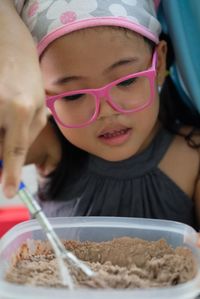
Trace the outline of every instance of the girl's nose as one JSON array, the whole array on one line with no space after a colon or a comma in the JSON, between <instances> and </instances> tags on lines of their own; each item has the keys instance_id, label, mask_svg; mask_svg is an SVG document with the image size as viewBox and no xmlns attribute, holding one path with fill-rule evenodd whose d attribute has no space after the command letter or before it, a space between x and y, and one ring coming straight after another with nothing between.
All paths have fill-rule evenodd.
<instances>
[{"instance_id":1,"label":"girl's nose","mask_svg":"<svg viewBox=\"0 0 200 299\"><path fill-rule=\"evenodd\" d=\"M100 102L99 113L97 119L99 119L112 116L115 114L119 114L120 113L116 111L112 106L110 102L109 102L107 97L102 97L100 98Z\"/></svg>"}]
</instances>

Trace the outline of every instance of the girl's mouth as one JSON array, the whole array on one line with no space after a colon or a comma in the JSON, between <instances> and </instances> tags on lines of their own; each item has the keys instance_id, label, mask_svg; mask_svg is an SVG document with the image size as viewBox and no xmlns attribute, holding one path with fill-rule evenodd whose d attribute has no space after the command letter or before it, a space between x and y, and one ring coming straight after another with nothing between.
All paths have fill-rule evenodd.
<instances>
[{"instance_id":1,"label":"girl's mouth","mask_svg":"<svg viewBox=\"0 0 200 299\"><path fill-rule=\"evenodd\" d=\"M105 131L97 137L102 141L100 142L102 142L109 145L121 145L126 142L129 138L132 130L131 128L123 128L121 129L116 129Z\"/></svg>"}]
</instances>

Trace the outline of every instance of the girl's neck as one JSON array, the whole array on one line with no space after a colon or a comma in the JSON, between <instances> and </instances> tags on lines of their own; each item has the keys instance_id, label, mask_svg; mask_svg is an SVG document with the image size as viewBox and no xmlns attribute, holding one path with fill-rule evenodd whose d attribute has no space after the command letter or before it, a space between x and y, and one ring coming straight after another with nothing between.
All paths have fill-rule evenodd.
<instances>
[{"instance_id":1,"label":"girl's neck","mask_svg":"<svg viewBox=\"0 0 200 299\"><path fill-rule=\"evenodd\" d=\"M141 146L137 153L139 153L146 149L152 141L153 140L155 136L162 126L162 124L158 121L157 121L151 131L148 137Z\"/></svg>"}]
</instances>

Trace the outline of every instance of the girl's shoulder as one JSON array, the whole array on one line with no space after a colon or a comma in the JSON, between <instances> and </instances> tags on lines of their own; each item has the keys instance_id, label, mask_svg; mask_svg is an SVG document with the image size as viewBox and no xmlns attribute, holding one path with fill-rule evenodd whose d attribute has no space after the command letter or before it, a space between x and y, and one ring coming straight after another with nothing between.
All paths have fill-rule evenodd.
<instances>
[{"instance_id":1,"label":"girl's shoulder","mask_svg":"<svg viewBox=\"0 0 200 299\"><path fill-rule=\"evenodd\" d=\"M195 159L199 159L200 147L200 129L188 126L184 126L179 129L179 131L175 135L172 143L171 144L171 148L177 152L178 152L181 154L188 154L193 156L197 158Z\"/></svg>"},{"instance_id":2,"label":"girl's shoulder","mask_svg":"<svg viewBox=\"0 0 200 299\"><path fill-rule=\"evenodd\" d=\"M159 164L159 168L169 176L188 196L192 198L195 190L195 185L199 177L200 163L200 131L195 130L191 127L182 127L179 132L179 134L175 135L173 140L168 149L164 157Z\"/></svg>"},{"instance_id":3,"label":"girl's shoulder","mask_svg":"<svg viewBox=\"0 0 200 299\"><path fill-rule=\"evenodd\" d=\"M189 126L185 126L180 128L178 134L176 134L170 146L168 152L170 153L171 151L171 155L177 158L177 160L179 156L181 160L184 159L190 159L190 163L193 159L195 163L200 163L200 129L197 129Z\"/></svg>"}]
</instances>

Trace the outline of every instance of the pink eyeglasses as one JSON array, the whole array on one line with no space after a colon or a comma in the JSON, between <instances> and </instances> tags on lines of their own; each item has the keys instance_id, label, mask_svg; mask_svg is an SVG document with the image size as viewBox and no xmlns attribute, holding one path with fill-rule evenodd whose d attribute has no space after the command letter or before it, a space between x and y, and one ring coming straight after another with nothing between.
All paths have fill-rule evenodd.
<instances>
[{"instance_id":1,"label":"pink eyeglasses","mask_svg":"<svg viewBox=\"0 0 200 299\"><path fill-rule=\"evenodd\" d=\"M100 104L102 100L106 101L113 109L123 114L127 114L143 110L153 102L154 96L154 84L156 72L156 65L157 55L155 50L153 55L151 67L147 70L141 72L130 74L112 82L100 88L94 89L89 89L77 90L66 92L53 96L48 96L46 100L46 105L51 111L55 120L61 125L67 128L80 128L89 125L97 119L100 109Z\"/></svg>"}]
</instances>

